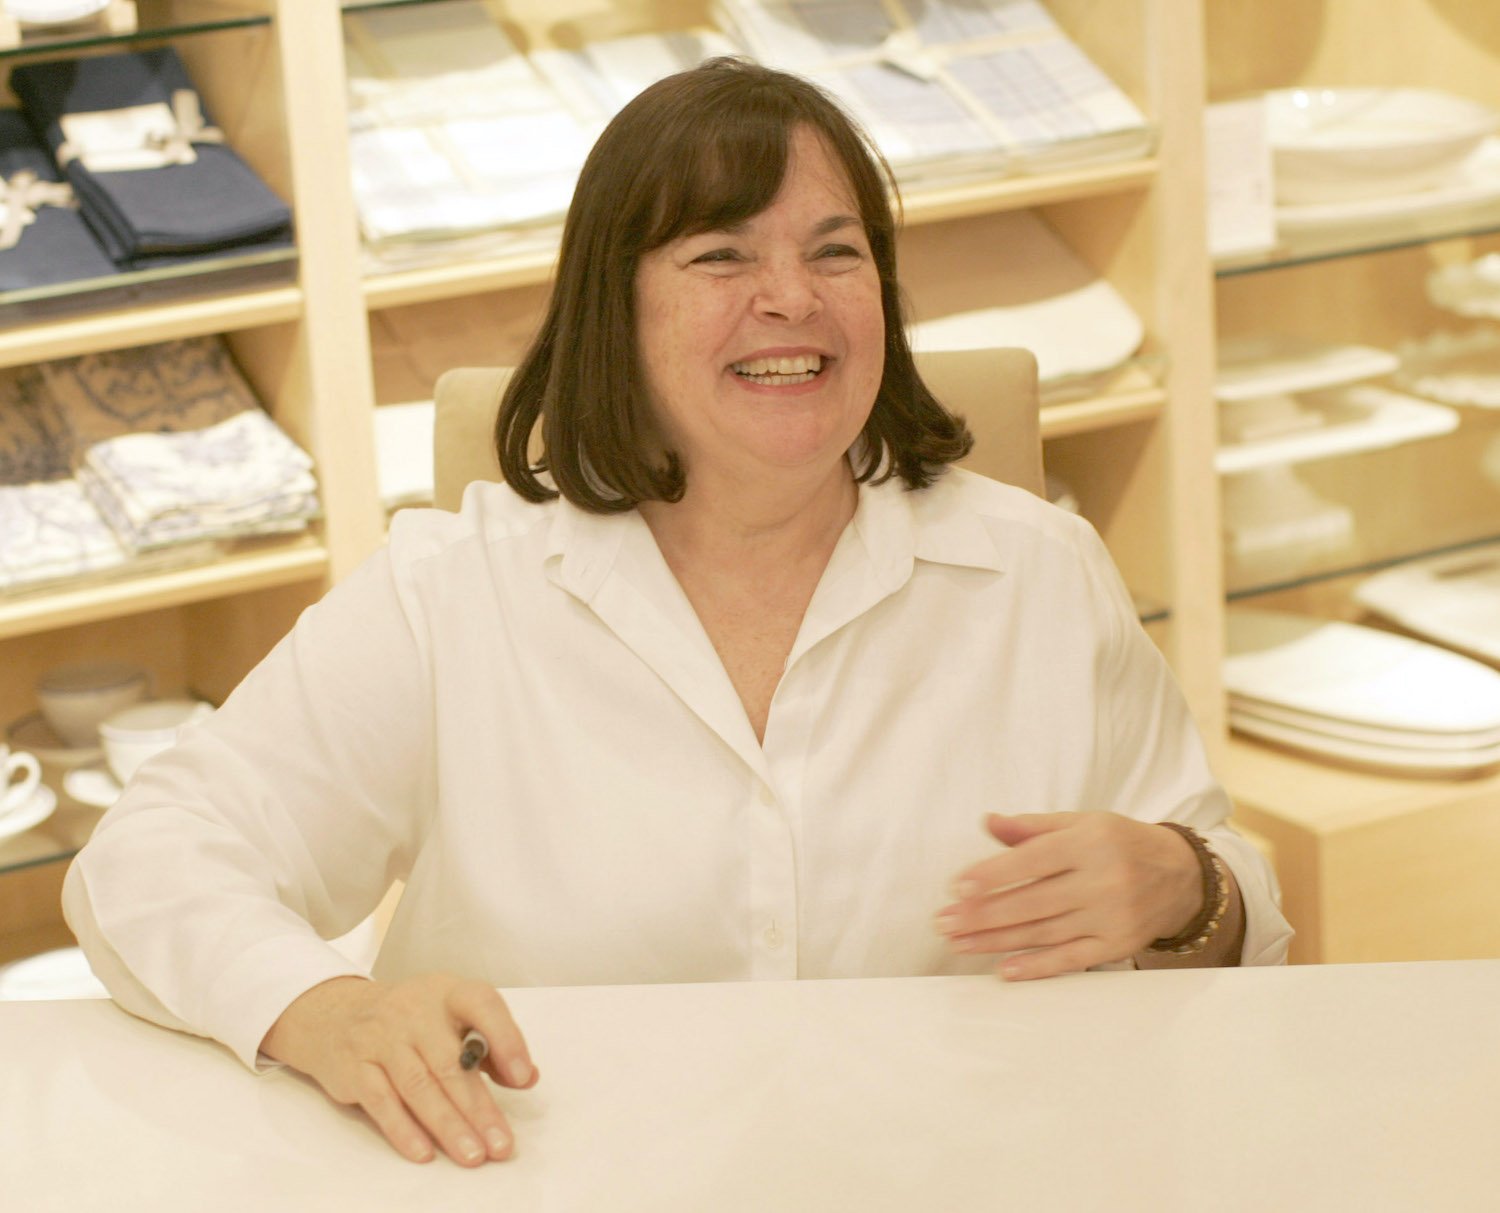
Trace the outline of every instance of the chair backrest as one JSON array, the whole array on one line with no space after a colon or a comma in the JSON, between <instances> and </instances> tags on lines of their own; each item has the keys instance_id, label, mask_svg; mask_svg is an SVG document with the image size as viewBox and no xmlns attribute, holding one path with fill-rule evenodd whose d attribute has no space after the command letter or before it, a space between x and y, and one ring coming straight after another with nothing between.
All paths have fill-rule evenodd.
<instances>
[{"instance_id":1,"label":"chair backrest","mask_svg":"<svg viewBox=\"0 0 1500 1213\"><path fill-rule=\"evenodd\" d=\"M977 441L964 465L989 477L1023 487L1039 495L1043 493L1042 451L1039 434L1039 401L1036 362L1028 350L999 348L918 353L917 366L924 380L944 404L965 417ZM435 388L434 480L436 506L457 510L464 488L475 479L501 479L492 432L500 401L513 368L459 368L443 374Z\"/></svg>"}]
</instances>

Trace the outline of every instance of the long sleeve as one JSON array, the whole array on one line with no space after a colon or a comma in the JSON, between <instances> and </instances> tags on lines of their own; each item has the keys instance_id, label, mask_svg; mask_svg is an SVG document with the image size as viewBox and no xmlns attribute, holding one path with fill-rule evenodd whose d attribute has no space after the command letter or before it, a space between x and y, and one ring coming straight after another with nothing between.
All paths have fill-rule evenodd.
<instances>
[{"instance_id":1,"label":"long sleeve","mask_svg":"<svg viewBox=\"0 0 1500 1213\"><path fill-rule=\"evenodd\" d=\"M147 1019L223 1040L249 1065L267 1028L294 997L322 980L359 970L324 941L345 933L371 912L391 882L407 870L430 798L430 692L425 664L383 552L311 609L220 709L175 748L148 763L104 819L68 874L64 892L65 914L100 979L123 1007Z\"/></svg>"}]
</instances>

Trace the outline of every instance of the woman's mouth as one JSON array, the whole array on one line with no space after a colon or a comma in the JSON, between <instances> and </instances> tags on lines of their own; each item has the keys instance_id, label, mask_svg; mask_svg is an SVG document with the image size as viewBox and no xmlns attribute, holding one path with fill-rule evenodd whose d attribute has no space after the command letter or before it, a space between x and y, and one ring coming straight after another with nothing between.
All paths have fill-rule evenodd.
<instances>
[{"instance_id":1,"label":"woman's mouth","mask_svg":"<svg viewBox=\"0 0 1500 1213\"><path fill-rule=\"evenodd\" d=\"M824 359L819 355L799 355L792 357L774 357L758 358L735 363L731 367L735 374L751 382L764 386L793 386L811 381L821 372Z\"/></svg>"}]
</instances>

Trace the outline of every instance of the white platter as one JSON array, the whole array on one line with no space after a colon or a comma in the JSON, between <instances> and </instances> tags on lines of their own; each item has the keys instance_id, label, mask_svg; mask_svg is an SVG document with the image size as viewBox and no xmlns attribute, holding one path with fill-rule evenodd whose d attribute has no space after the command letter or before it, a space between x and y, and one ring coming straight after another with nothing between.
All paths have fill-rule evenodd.
<instances>
[{"instance_id":1,"label":"white platter","mask_svg":"<svg viewBox=\"0 0 1500 1213\"><path fill-rule=\"evenodd\" d=\"M1215 379L1215 396L1222 401L1233 401L1326 388L1393 373L1401 362L1395 353L1365 345L1331 343L1287 334L1261 333L1219 341L1217 349L1218 370Z\"/></svg>"},{"instance_id":2,"label":"white platter","mask_svg":"<svg viewBox=\"0 0 1500 1213\"><path fill-rule=\"evenodd\" d=\"M1500 746L1480 751L1449 751L1430 749L1404 749L1387 745L1372 745L1352 740L1316 734L1236 711L1230 708L1229 725L1238 731L1322 758L1328 758L1370 769L1408 774L1472 774L1500 764Z\"/></svg>"},{"instance_id":3,"label":"white platter","mask_svg":"<svg viewBox=\"0 0 1500 1213\"><path fill-rule=\"evenodd\" d=\"M1500 542L1478 546L1397 566L1370 577L1356 588L1353 596L1360 605L1422 636L1500 664Z\"/></svg>"},{"instance_id":4,"label":"white platter","mask_svg":"<svg viewBox=\"0 0 1500 1213\"><path fill-rule=\"evenodd\" d=\"M1359 384L1287 397L1221 403L1221 430L1231 434L1215 454L1215 468L1222 474L1239 473L1270 466L1298 463L1384 448L1452 432L1461 420L1453 408L1373 385ZM1235 441L1233 431L1239 429L1248 436L1259 423L1265 436Z\"/></svg>"},{"instance_id":5,"label":"white platter","mask_svg":"<svg viewBox=\"0 0 1500 1213\"><path fill-rule=\"evenodd\" d=\"M1424 338L1401 343L1396 351L1402 363L1393 380L1399 387L1421 397L1449 405L1500 408L1500 335L1490 328L1478 328L1465 333L1435 332ZM1496 293L1495 302L1500 305L1500 293ZM1494 315L1500 316L1499 305Z\"/></svg>"},{"instance_id":6,"label":"white platter","mask_svg":"<svg viewBox=\"0 0 1500 1213\"><path fill-rule=\"evenodd\" d=\"M1121 294L1074 253L1050 226L1029 210L990 216L982 243L959 242L928 227L914 227L903 233L903 255L909 268L904 284L913 304L912 348L925 351L1017 346L1031 350L1037 358L1039 378L1044 384L1069 377L1095 374L1122 365L1137 352L1145 335L1142 322Z\"/></svg>"},{"instance_id":7,"label":"white platter","mask_svg":"<svg viewBox=\"0 0 1500 1213\"><path fill-rule=\"evenodd\" d=\"M1275 213L1278 230L1284 234L1344 232L1363 226L1436 215L1446 211L1500 200L1500 141L1489 137L1455 172L1450 180L1430 188L1341 201L1276 205Z\"/></svg>"},{"instance_id":8,"label":"white platter","mask_svg":"<svg viewBox=\"0 0 1500 1213\"><path fill-rule=\"evenodd\" d=\"M1392 732L1482 735L1500 728L1500 673L1474 660L1421 641L1354 624L1316 619L1284 612L1237 607L1227 611L1225 682L1228 693L1316 717Z\"/></svg>"},{"instance_id":9,"label":"white platter","mask_svg":"<svg viewBox=\"0 0 1500 1213\"><path fill-rule=\"evenodd\" d=\"M1304 713L1282 706L1238 695L1229 695L1228 704L1230 711L1316 736L1377 746L1388 746L1400 751L1430 751L1467 754L1500 749L1500 728L1474 733L1423 733L1386 729Z\"/></svg>"},{"instance_id":10,"label":"white platter","mask_svg":"<svg viewBox=\"0 0 1500 1213\"><path fill-rule=\"evenodd\" d=\"M45 784L39 784L28 802L22 807L0 814L0 839L8 838L35 827L50 817L57 805L56 793Z\"/></svg>"},{"instance_id":11,"label":"white platter","mask_svg":"<svg viewBox=\"0 0 1500 1213\"><path fill-rule=\"evenodd\" d=\"M1432 188L1446 181L1485 137L1500 127L1500 111L1473 99L1437 89L1344 86L1277 89L1265 95L1267 136L1272 152L1277 199L1290 203L1309 203L1365 197Z\"/></svg>"}]
</instances>

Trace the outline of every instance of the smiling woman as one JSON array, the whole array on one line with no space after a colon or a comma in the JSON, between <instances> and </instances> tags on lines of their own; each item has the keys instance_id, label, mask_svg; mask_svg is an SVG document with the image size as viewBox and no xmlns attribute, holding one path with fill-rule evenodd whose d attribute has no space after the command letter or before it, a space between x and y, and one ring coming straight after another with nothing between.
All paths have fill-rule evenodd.
<instances>
[{"instance_id":1,"label":"smiling woman","mask_svg":"<svg viewBox=\"0 0 1500 1213\"><path fill-rule=\"evenodd\" d=\"M882 158L831 98L802 78L723 58L653 85L622 110L587 158L565 226L554 293L540 335L510 383L496 424L501 466L508 483L529 500L543 501L558 491L582 508L606 512L629 509L646 500L676 501L686 489L684 453L658 425L670 379L689 374L689 363L725 354L714 373L728 372L733 360L766 360L820 355L805 309L834 294L841 314L851 294L878 308L879 329L861 328L846 355L861 368L839 367L833 352L813 383L835 380L854 402L874 369L856 474L862 481L896 474L912 488L927 485L937 470L967 454L971 441L963 424L940 405L917 376L907 339L896 269L894 181ZM653 343L668 341L664 310L673 305L684 320L675 341L703 341L668 376L646 366ZM723 328L731 294L742 311L753 285L765 324L738 319L735 333L688 330L692 310L705 302ZM704 290L667 295L661 264L695 267L682 281L702 280ZM751 249L748 239L770 237L772 227L803 269L792 275L783 250ZM539 418L544 455L534 467L527 452ZM783 304L804 314L772 323ZM805 225L801 231L780 230L793 218ZM660 325L639 310L650 304ZM599 352L599 357L578 358L579 349ZM768 300L767 288L788 296Z\"/></svg>"},{"instance_id":2,"label":"smiling woman","mask_svg":"<svg viewBox=\"0 0 1500 1213\"><path fill-rule=\"evenodd\" d=\"M332 590L189 739L143 766L68 872L67 918L113 997L139 1015L226 1041L249 1066L269 1057L311 1075L339 1103L358 1104L405 1157L475 1164L509 1157L515 1138L483 1079L525 1089L539 1071L498 987L979 973L1023 980L1095 967L1277 963L1290 935L1265 861L1234 831L1180 695L1089 524L1026 492L947 465L969 450L969 433L917 376L900 308L888 173L840 109L809 82L747 63L719 60L652 85L618 115L591 154L570 210L548 317L506 394L495 437L507 483L470 484L458 512L402 510L386 547ZM366 917L398 878L405 888L371 976L326 943ZM490 1045L478 1069L460 1062L470 1029Z\"/></svg>"}]
</instances>

